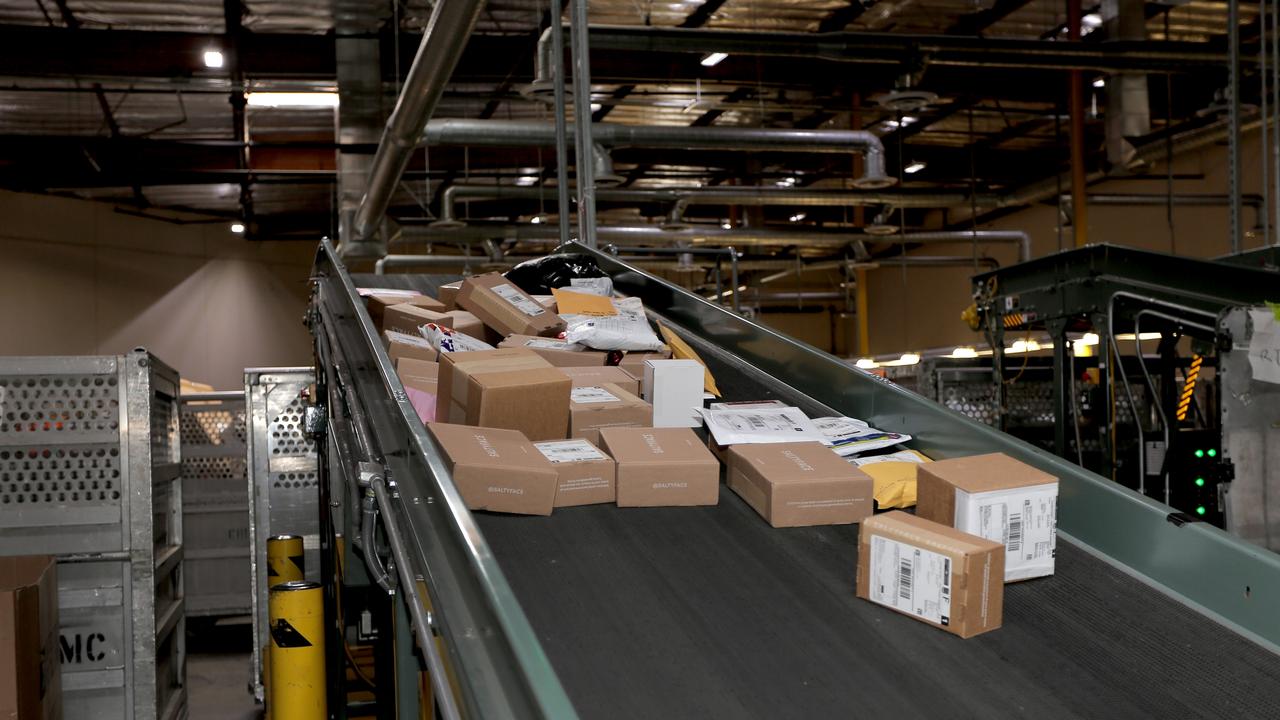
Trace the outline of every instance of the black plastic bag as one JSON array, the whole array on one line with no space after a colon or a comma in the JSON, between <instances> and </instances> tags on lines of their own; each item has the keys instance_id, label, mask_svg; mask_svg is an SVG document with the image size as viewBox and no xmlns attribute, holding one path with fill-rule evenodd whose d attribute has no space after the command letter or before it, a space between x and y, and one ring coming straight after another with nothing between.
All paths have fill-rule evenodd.
<instances>
[{"instance_id":1,"label":"black plastic bag","mask_svg":"<svg viewBox=\"0 0 1280 720\"><path fill-rule=\"evenodd\" d=\"M505 273L506 278L530 295L550 295L552 288L563 288L571 285L571 280L578 278L602 278L607 276L598 266L592 256L569 254L554 254L523 262Z\"/></svg>"}]
</instances>

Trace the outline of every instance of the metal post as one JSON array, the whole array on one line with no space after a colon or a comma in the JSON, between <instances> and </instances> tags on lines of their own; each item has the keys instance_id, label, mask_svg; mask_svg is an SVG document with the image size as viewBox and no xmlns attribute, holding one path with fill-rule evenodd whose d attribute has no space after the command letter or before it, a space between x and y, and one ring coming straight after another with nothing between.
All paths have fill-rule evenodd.
<instances>
[{"instance_id":1,"label":"metal post","mask_svg":"<svg viewBox=\"0 0 1280 720\"><path fill-rule=\"evenodd\" d=\"M575 166L577 186L579 241L588 248L597 247L595 220L594 144L592 140L592 125L588 19L587 0L571 0L571 36L574 90L575 132Z\"/></svg>"},{"instance_id":2,"label":"metal post","mask_svg":"<svg viewBox=\"0 0 1280 720\"><path fill-rule=\"evenodd\" d=\"M1228 0L1229 100L1229 119L1228 141L1229 163L1230 227L1230 251L1233 255L1241 250L1240 157L1240 72L1239 0Z\"/></svg>"},{"instance_id":3,"label":"metal post","mask_svg":"<svg viewBox=\"0 0 1280 720\"><path fill-rule=\"evenodd\" d=\"M859 267L856 271L856 310L858 341L858 353L863 356L870 357L869 332L869 308L867 282L867 270Z\"/></svg>"},{"instance_id":4,"label":"metal post","mask_svg":"<svg viewBox=\"0 0 1280 720\"><path fill-rule=\"evenodd\" d=\"M1273 140L1271 151L1273 164L1273 178L1276 184L1277 201L1274 206L1268 206L1265 211L1269 214L1274 213L1272 225L1275 230L1275 243L1280 246L1280 0L1273 0L1270 7L1271 19L1271 35L1272 45L1271 84L1272 100L1271 105L1274 115L1270 120L1273 124L1271 136ZM1263 117L1262 122L1268 122L1267 118ZM1267 161L1264 152L1263 163Z\"/></svg>"},{"instance_id":5,"label":"metal post","mask_svg":"<svg viewBox=\"0 0 1280 720\"><path fill-rule=\"evenodd\" d=\"M1088 229L1084 137L1085 131L1083 93L1083 78L1080 70L1074 69L1069 72L1069 97L1071 176L1073 204L1073 216L1072 225L1075 247L1081 247L1088 243ZM1078 45L1081 37L1082 0L1068 0L1067 24L1069 41Z\"/></svg>"},{"instance_id":6,"label":"metal post","mask_svg":"<svg viewBox=\"0 0 1280 720\"><path fill-rule=\"evenodd\" d=\"M732 245L726 248L730 258L731 274L731 281L733 290L732 301L732 308L735 313L739 313L741 309L740 305L738 253Z\"/></svg>"},{"instance_id":7,"label":"metal post","mask_svg":"<svg viewBox=\"0 0 1280 720\"><path fill-rule=\"evenodd\" d=\"M1065 331L1067 323L1060 321L1048 324L1049 335L1054 344L1053 351L1054 374L1053 387L1053 405L1055 416L1054 450L1060 457L1068 457L1067 437L1068 421L1077 422L1074 414L1070 411L1071 405L1070 388L1069 383L1074 369L1070 353L1069 342Z\"/></svg>"},{"instance_id":8,"label":"metal post","mask_svg":"<svg viewBox=\"0 0 1280 720\"><path fill-rule=\"evenodd\" d=\"M561 244L569 242L570 234L568 163L566 116L566 101L563 54L563 31L561 21L560 0L549 0L549 14L552 18L551 25L554 59L552 63L554 104L555 112L555 144L557 171L558 224Z\"/></svg>"}]
</instances>

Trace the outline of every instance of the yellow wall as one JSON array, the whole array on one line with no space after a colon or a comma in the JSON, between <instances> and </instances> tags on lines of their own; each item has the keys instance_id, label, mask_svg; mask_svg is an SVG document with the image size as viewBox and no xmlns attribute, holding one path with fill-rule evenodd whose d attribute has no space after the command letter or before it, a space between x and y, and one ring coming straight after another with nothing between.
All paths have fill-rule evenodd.
<instances>
[{"instance_id":1,"label":"yellow wall","mask_svg":"<svg viewBox=\"0 0 1280 720\"><path fill-rule=\"evenodd\" d=\"M188 378L224 389L242 388L244 367L311 364L310 337L301 321L308 291L308 278L314 243L257 243L230 233L226 224L182 226L119 214L108 204L34 195L0 192L0 317L0 355L54 355L116 354L145 346Z\"/></svg>"}]
</instances>

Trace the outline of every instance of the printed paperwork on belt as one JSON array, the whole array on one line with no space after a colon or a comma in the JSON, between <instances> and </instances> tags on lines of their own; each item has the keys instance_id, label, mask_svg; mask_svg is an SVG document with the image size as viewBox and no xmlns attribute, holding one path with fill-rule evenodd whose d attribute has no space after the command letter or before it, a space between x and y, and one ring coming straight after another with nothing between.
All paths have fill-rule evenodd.
<instances>
[{"instance_id":1,"label":"printed paperwork on belt","mask_svg":"<svg viewBox=\"0 0 1280 720\"><path fill-rule=\"evenodd\" d=\"M812 441L823 442L823 436L810 419L796 407L748 409L733 407L728 409L700 409L708 429L717 444L724 446L747 443L774 443Z\"/></svg>"},{"instance_id":2,"label":"printed paperwork on belt","mask_svg":"<svg viewBox=\"0 0 1280 720\"><path fill-rule=\"evenodd\" d=\"M892 446L913 439L910 435L886 432L877 429L860 420L846 417L828 417L815 419L813 423L823 435L823 439L839 455L848 456Z\"/></svg>"}]
</instances>

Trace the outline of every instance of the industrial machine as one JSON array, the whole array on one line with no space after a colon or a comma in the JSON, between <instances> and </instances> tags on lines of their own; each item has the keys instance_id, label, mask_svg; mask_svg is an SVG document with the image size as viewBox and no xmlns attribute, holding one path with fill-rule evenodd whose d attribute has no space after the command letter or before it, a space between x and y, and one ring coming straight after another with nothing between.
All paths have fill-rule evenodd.
<instances>
[{"instance_id":1,"label":"industrial machine","mask_svg":"<svg viewBox=\"0 0 1280 720\"><path fill-rule=\"evenodd\" d=\"M915 436L910 446L936 459L1000 451L1061 478L1056 576L1007 586L1004 629L966 642L854 598L855 526L773 530L728 490L714 507L631 509L600 505L566 509L546 518L471 513L460 499L436 445L418 419L356 291L358 286L433 288L453 278L425 275L351 275L326 240L318 251L310 315L316 350L315 411L303 408L307 432L319 444L320 572L324 588L331 715L345 716L345 649L361 635L374 644L374 702L379 715L504 718L655 717L1009 716L1033 709L1041 717L1274 717L1279 713L1280 559L1205 523L1184 522L1166 505L734 314L604 253L572 244L569 249L592 255L622 293L641 298L651 312L682 334L709 365L727 399L779 398L814 416L844 414Z\"/></svg>"}]
</instances>

